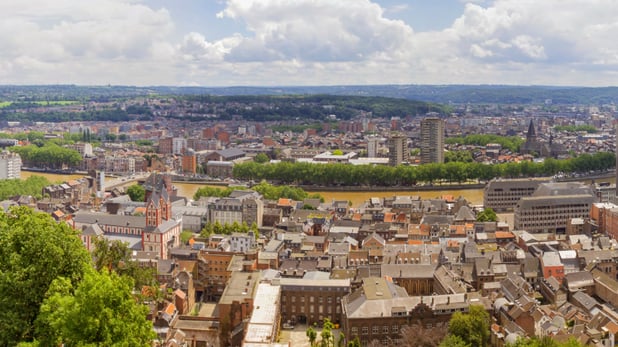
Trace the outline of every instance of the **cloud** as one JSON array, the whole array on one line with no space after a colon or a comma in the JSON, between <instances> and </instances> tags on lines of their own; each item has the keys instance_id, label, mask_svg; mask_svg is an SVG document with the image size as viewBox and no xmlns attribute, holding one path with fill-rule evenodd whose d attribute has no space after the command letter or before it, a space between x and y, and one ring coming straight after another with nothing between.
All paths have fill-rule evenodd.
<instances>
[{"instance_id":1,"label":"cloud","mask_svg":"<svg viewBox=\"0 0 618 347\"><path fill-rule=\"evenodd\" d=\"M192 32L179 32L176 13L154 6L147 0L28 0L2 0L0 4L3 19L0 24L0 82L21 84L52 83L102 84L273 85L423 83L482 83L600 85L615 84L618 67L618 47L614 44L618 31L618 7L610 0L517 0L467 1L460 16L445 30L414 31L414 24L387 18L386 14L405 7L381 7L379 0L230 0L218 2L220 13L210 13L212 20L242 28L240 33L231 32L214 38L208 27L191 28Z\"/></svg>"},{"instance_id":2,"label":"cloud","mask_svg":"<svg viewBox=\"0 0 618 347\"><path fill-rule=\"evenodd\" d=\"M399 50L412 36L412 28L401 21L388 19L383 16L383 8L367 0L303 0L295 1L273 0L230 0L224 10L217 15L221 18L229 18L243 21L253 36L244 38L237 47L233 48L227 58L231 61L243 62L252 61L275 61L296 60L312 62L324 62L361 61L386 52Z\"/></svg>"}]
</instances>

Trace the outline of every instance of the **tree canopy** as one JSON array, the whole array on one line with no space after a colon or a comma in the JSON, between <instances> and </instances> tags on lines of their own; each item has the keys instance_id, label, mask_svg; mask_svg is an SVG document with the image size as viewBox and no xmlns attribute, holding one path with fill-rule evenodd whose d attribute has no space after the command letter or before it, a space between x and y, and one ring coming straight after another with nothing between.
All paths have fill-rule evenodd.
<instances>
[{"instance_id":1,"label":"tree canopy","mask_svg":"<svg viewBox=\"0 0 618 347\"><path fill-rule=\"evenodd\" d=\"M0 304L3 308L0 312L0 345L11 346L21 341L31 341L34 336L34 323L50 286L54 280L62 278L65 283L76 285L83 276L84 272L91 264L88 253L81 243L76 232L67 225L58 223L45 213L36 212L26 207L14 207L8 213L0 212L0 294Z\"/></svg>"},{"instance_id":2,"label":"tree canopy","mask_svg":"<svg viewBox=\"0 0 618 347\"><path fill-rule=\"evenodd\" d=\"M67 346L91 346L100 345L147 346L154 336L152 324L146 320L147 308L138 303L138 298L133 296L134 278L143 279L144 284L152 284L154 277L143 275L127 259L126 244L115 245L100 240L99 250L97 257L99 271L95 268L90 255L82 244L77 232L64 223L57 223L50 215L24 207L13 207L7 212L0 212L0 294L0 304L3 308L0 313L0 346L51 346L63 344Z\"/></svg>"},{"instance_id":3,"label":"tree canopy","mask_svg":"<svg viewBox=\"0 0 618 347\"><path fill-rule=\"evenodd\" d=\"M41 312L37 321L37 337L41 346L50 346L62 344L66 346L110 346L114 345L135 346L149 346L155 337L151 322L146 319L148 308L138 303L131 293L134 284L131 279L106 270L98 272L91 269L85 273L83 280L74 286L62 277L55 280L41 308Z\"/></svg>"},{"instance_id":4,"label":"tree canopy","mask_svg":"<svg viewBox=\"0 0 618 347\"><path fill-rule=\"evenodd\" d=\"M453 314L449 323L448 331L448 335L441 345L441 347L469 346L482 347L488 346L490 334L490 316L482 305L471 305L469 309L469 313L465 313L457 312Z\"/></svg>"},{"instance_id":5,"label":"tree canopy","mask_svg":"<svg viewBox=\"0 0 618 347\"><path fill-rule=\"evenodd\" d=\"M138 184L130 185L127 189L127 193L132 201L139 202L144 202L145 200L145 196L146 192L144 187L143 186Z\"/></svg>"}]
</instances>

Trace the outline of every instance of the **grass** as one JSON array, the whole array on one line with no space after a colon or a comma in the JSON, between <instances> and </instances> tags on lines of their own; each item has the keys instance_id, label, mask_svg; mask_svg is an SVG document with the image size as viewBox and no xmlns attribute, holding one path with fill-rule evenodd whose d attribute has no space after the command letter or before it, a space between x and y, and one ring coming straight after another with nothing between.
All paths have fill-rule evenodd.
<instances>
[{"instance_id":1,"label":"grass","mask_svg":"<svg viewBox=\"0 0 618 347\"><path fill-rule=\"evenodd\" d=\"M50 101L33 101L32 103L37 105L44 106L64 106L76 104L80 103L78 101L68 100L52 100ZM13 104L13 102L11 101L0 101L0 108L4 108L9 106Z\"/></svg>"}]
</instances>

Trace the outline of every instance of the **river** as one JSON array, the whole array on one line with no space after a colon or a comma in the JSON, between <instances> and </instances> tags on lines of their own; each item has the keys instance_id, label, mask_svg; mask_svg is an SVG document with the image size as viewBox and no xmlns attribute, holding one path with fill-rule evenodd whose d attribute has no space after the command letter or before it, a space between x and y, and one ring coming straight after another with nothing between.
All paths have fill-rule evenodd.
<instances>
[{"instance_id":1,"label":"river","mask_svg":"<svg viewBox=\"0 0 618 347\"><path fill-rule=\"evenodd\" d=\"M363 191L351 192L347 191L343 192L335 191L320 191L310 192L311 194L317 193L324 197L326 203L335 200L351 201L353 207L358 207L372 197L411 196L419 196L423 199L427 199L439 197L443 195L450 195L455 198L462 197L466 199L471 203L475 205L481 205L483 202L483 189L476 189L454 190L444 189L446 190L424 191L370 191L372 192ZM21 174L22 179L26 179L32 175L38 175L46 177L52 182L60 182L83 177L83 175L68 175L32 172L22 171ZM176 182L173 184L178 190L178 195L191 199L198 188L205 185L192 183ZM604 181L614 183L616 178L598 180L598 182ZM220 188L220 186L211 186Z\"/></svg>"},{"instance_id":2,"label":"river","mask_svg":"<svg viewBox=\"0 0 618 347\"><path fill-rule=\"evenodd\" d=\"M357 207L372 197L380 197L403 196L415 195L425 199L440 197L442 195L451 195L456 198L460 196L464 197L473 204L482 204L483 200L483 189L471 189L467 190L411 191L373 191L369 192L365 191L354 192L344 191L346 192L332 191L320 191L310 192L310 194L317 193L324 197L326 203L335 200L352 201L353 207ZM83 175L69 175L46 173L22 171L21 178L26 179L32 175L45 176L51 183L56 183L83 177ZM183 196L188 198L192 198L197 189L205 185L200 184L179 182L173 184L177 188L179 196ZM214 187L221 188L221 186L211 186Z\"/></svg>"}]
</instances>

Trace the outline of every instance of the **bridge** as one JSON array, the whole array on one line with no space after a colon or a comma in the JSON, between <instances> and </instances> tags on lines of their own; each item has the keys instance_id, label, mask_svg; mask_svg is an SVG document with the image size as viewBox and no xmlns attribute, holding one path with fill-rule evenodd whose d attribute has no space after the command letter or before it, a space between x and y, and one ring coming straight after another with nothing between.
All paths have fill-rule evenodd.
<instances>
[{"instance_id":1,"label":"bridge","mask_svg":"<svg viewBox=\"0 0 618 347\"><path fill-rule=\"evenodd\" d=\"M123 187L135 184L139 181L144 181L151 173L139 173L141 174L136 174L129 176L120 177L112 180L106 180L104 190L107 191L113 190L115 188Z\"/></svg>"}]
</instances>

